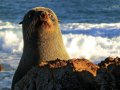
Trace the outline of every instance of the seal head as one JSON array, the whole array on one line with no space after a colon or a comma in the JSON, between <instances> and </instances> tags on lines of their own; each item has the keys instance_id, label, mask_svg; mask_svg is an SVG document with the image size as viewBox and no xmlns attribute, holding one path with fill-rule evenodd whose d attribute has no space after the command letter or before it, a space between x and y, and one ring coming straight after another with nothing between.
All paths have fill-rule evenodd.
<instances>
[{"instance_id":1,"label":"seal head","mask_svg":"<svg viewBox=\"0 0 120 90\"><path fill-rule=\"evenodd\" d=\"M36 52L35 49L36 47L38 51L39 61L43 60L47 61L52 60L58 59L57 58L66 60L70 58L69 57L64 46L61 33L59 26L58 18L57 17L53 11L47 8L41 7L38 7L34 8L27 13L24 18L22 22L23 28L24 47L23 54L25 53L28 53L29 50L30 52L30 48L34 48L34 50L31 50ZM28 49L28 51L26 52L26 49Z\"/></svg>"}]
</instances>

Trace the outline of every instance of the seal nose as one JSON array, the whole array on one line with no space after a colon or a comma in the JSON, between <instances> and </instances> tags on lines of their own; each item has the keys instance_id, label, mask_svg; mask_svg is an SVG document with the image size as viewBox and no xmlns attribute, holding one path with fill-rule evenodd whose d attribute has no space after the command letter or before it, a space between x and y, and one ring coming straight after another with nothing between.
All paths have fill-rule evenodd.
<instances>
[{"instance_id":1,"label":"seal nose","mask_svg":"<svg viewBox=\"0 0 120 90\"><path fill-rule=\"evenodd\" d=\"M47 12L43 11L39 11L38 10L37 15L39 19L39 20L44 21L46 21L48 18Z\"/></svg>"}]
</instances>

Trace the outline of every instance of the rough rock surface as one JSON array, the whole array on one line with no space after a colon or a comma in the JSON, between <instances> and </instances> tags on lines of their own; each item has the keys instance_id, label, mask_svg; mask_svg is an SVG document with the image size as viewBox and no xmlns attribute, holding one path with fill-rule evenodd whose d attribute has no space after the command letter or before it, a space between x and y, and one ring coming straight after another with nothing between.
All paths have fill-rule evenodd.
<instances>
[{"instance_id":1,"label":"rough rock surface","mask_svg":"<svg viewBox=\"0 0 120 90\"><path fill-rule=\"evenodd\" d=\"M28 72L15 86L15 89L13 90L120 90L120 58L116 57L116 58L107 57L104 61L101 61L98 65L94 64L88 60L84 59L74 59L67 61L62 60L58 60L47 62L41 62L41 64L40 65L35 67Z\"/></svg>"},{"instance_id":2,"label":"rough rock surface","mask_svg":"<svg viewBox=\"0 0 120 90\"><path fill-rule=\"evenodd\" d=\"M120 65L120 58L118 57L115 58L110 57L106 58L103 62L102 60L98 65L102 68L106 68L110 66L111 65Z\"/></svg>"},{"instance_id":3,"label":"rough rock surface","mask_svg":"<svg viewBox=\"0 0 120 90\"><path fill-rule=\"evenodd\" d=\"M99 71L98 69L97 77L95 78L99 79L98 78L100 79L96 81L98 81L99 85L101 88L105 88L105 90L120 90L120 58L118 57L115 58L109 57L107 58L103 61L102 61L98 64L100 67Z\"/></svg>"},{"instance_id":4,"label":"rough rock surface","mask_svg":"<svg viewBox=\"0 0 120 90\"><path fill-rule=\"evenodd\" d=\"M26 76L15 85L15 90L90 90L95 90L96 86L93 84L95 84L95 80L94 77L96 74L96 72L99 67L96 65L87 60L83 59L78 59L74 60L68 60L70 61L59 60L48 62L43 62L38 66L34 68L30 71L28 72Z\"/></svg>"}]
</instances>

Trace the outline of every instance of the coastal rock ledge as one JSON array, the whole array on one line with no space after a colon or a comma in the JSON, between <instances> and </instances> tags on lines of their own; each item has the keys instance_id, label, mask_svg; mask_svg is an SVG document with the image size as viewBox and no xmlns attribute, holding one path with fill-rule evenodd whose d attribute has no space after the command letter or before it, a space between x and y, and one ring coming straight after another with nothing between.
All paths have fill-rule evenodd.
<instances>
[{"instance_id":1,"label":"coastal rock ledge","mask_svg":"<svg viewBox=\"0 0 120 90\"><path fill-rule=\"evenodd\" d=\"M14 90L120 90L120 58L118 58L112 59L112 64L110 64L105 67L101 66L106 62L99 63L98 65L94 64L88 60L84 59L72 59L67 61L58 59L54 61L45 62L41 62L40 65L37 66L30 70L15 86ZM117 59L117 63L113 63L116 59ZM107 58L107 61L109 61L110 58ZM117 82L116 80L117 78Z\"/></svg>"}]
</instances>

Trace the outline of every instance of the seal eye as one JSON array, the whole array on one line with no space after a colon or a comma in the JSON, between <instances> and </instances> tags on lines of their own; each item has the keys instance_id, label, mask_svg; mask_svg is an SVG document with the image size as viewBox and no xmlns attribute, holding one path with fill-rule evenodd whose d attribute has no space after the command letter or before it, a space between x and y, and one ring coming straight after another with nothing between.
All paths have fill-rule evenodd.
<instances>
[{"instance_id":1,"label":"seal eye","mask_svg":"<svg viewBox=\"0 0 120 90\"><path fill-rule=\"evenodd\" d=\"M28 18L32 18L34 15L35 14L31 13L28 15Z\"/></svg>"},{"instance_id":2,"label":"seal eye","mask_svg":"<svg viewBox=\"0 0 120 90\"><path fill-rule=\"evenodd\" d=\"M27 17L30 18L32 16L30 15Z\"/></svg>"},{"instance_id":3,"label":"seal eye","mask_svg":"<svg viewBox=\"0 0 120 90\"><path fill-rule=\"evenodd\" d=\"M54 15L48 14L50 18L54 23L55 19L53 16Z\"/></svg>"},{"instance_id":4,"label":"seal eye","mask_svg":"<svg viewBox=\"0 0 120 90\"><path fill-rule=\"evenodd\" d=\"M28 18L31 18L31 20L34 16L34 11L30 11L28 14Z\"/></svg>"}]
</instances>

